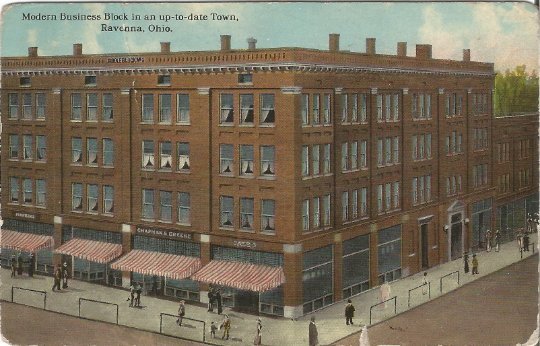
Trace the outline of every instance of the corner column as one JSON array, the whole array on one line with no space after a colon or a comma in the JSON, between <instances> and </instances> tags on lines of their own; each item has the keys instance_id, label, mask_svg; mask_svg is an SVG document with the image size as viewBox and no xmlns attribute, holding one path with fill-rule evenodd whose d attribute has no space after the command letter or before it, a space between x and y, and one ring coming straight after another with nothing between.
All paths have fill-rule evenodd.
<instances>
[{"instance_id":1,"label":"corner column","mask_svg":"<svg viewBox=\"0 0 540 346\"><path fill-rule=\"evenodd\" d=\"M334 287L333 285L334 303L343 299L343 279L342 275L343 271L343 256L342 237L341 233L334 234Z\"/></svg>"},{"instance_id":2,"label":"corner column","mask_svg":"<svg viewBox=\"0 0 540 346\"><path fill-rule=\"evenodd\" d=\"M131 251L132 235L132 226L128 224L121 224L122 240L122 256L130 251ZM131 271L122 271L122 288L129 288L131 284Z\"/></svg>"},{"instance_id":3,"label":"corner column","mask_svg":"<svg viewBox=\"0 0 540 346\"><path fill-rule=\"evenodd\" d=\"M378 246L378 227L376 223L370 225L370 289L379 285L378 280L378 249L377 244Z\"/></svg>"},{"instance_id":4,"label":"corner column","mask_svg":"<svg viewBox=\"0 0 540 346\"><path fill-rule=\"evenodd\" d=\"M54 216L54 232L53 236L54 246L55 249L59 247L62 243L62 232L63 218L59 216ZM62 257L62 255L57 253L53 253L53 265L57 266L61 265Z\"/></svg>"},{"instance_id":5,"label":"corner column","mask_svg":"<svg viewBox=\"0 0 540 346\"><path fill-rule=\"evenodd\" d=\"M210 244L211 236L206 234L200 234L200 255L201 265L204 266L210 262L211 258L211 246ZM199 285L199 298L201 303L209 304L208 297L209 284L200 282Z\"/></svg>"},{"instance_id":6,"label":"corner column","mask_svg":"<svg viewBox=\"0 0 540 346\"><path fill-rule=\"evenodd\" d=\"M303 315L303 295L302 272L303 268L302 259L302 244L283 244L284 262L283 270L285 274L286 280L283 291L284 317L294 319Z\"/></svg>"}]
</instances>

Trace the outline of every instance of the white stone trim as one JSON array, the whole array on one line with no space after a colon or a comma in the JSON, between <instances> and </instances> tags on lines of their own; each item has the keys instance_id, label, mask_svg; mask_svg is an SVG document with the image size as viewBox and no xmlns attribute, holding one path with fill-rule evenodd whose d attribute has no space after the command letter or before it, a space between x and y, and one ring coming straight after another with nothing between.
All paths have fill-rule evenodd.
<instances>
[{"instance_id":1,"label":"white stone trim","mask_svg":"<svg viewBox=\"0 0 540 346\"><path fill-rule=\"evenodd\" d=\"M302 91L302 87L294 86L290 86L286 87L281 87L281 92L284 94L300 94Z\"/></svg>"},{"instance_id":2,"label":"white stone trim","mask_svg":"<svg viewBox=\"0 0 540 346\"><path fill-rule=\"evenodd\" d=\"M342 242L342 235L341 233L338 233L334 234L334 241L335 243L339 243Z\"/></svg>"},{"instance_id":3,"label":"white stone trim","mask_svg":"<svg viewBox=\"0 0 540 346\"><path fill-rule=\"evenodd\" d=\"M287 318L295 319L302 316L303 314L303 305L300 305L296 306L284 306L284 317Z\"/></svg>"},{"instance_id":4,"label":"white stone trim","mask_svg":"<svg viewBox=\"0 0 540 346\"><path fill-rule=\"evenodd\" d=\"M210 235L205 234L201 234L200 237L200 242L203 243L210 243Z\"/></svg>"},{"instance_id":5,"label":"white stone trim","mask_svg":"<svg viewBox=\"0 0 540 346\"><path fill-rule=\"evenodd\" d=\"M62 224L63 220L64 219L60 216L54 216L54 224Z\"/></svg>"},{"instance_id":6,"label":"white stone trim","mask_svg":"<svg viewBox=\"0 0 540 346\"><path fill-rule=\"evenodd\" d=\"M406 88L401 89L403 90L403 95L408 95L409 91L409 90L410 89Z\"/></svg>"},{"instance_id":7,"label":"white stone trim","mask_svg":"<svg viewBox=\"0 0 540 346\"><path fill-rule=\"evenodd\" d=\"M199 95L209 95L210 89L210 87L199 87L201 88L197 88L197 91Z\"/></svg>"},{"instance_id":8,"label":"white stone trim","mask_svg":"<svg viewBox=\"0 0 540 346\"><path fill-rule=\"evenodd\" d=\"M130 89L121 89L121 95L129 95L130 93Z\"/></svg>"},{"instance_id":9,"label":"white stone trim","mask_svg":"<svg viewBox=\"0 0 540 346\"><path fill-rule=\"evenodd\" d=\"M438 93L442 95L443 93L444 95L444 88L439 88L438 91Z\"/></svg>"},{"instance_id":10,"label":"white stone trim","mask_svg":"<svg viewBox=\"0 0 540 346\"><path fill-rule=\"evenodd\" d=\"M378 89L377 88L371 88L371 94L375 95L376 93L377 95Z\"/></svg>"},{"instance_id":11,"label":"white stone trim","mask_svg":"<svg viewBox=\"0 0 540 346\"><path fill-rule=\"evenodd\" d=\"M56 95L59 95L61 93L61 89L59 88L54 88L53 90L52 88L52 93Z\"/></svg>"},{"instance_id":12,"label":"white stone trim","mask_svg":"<svg viewBox=\"0 0 540 346\"><path fill-rule=\"evenodd\" d=\"M342 94L343 92L343 88L341 87L336 87L335 90L335 94Z\"/></svg>"},{"instance_id":13,"label":"white stone trim","mask_svg":"<svg viewBox=\"0 0 540 346\"><path fill-rule=\"evenodd\" d=\"M294 254L295 253L301 253L302 251L302 244L284 244L283 247L283 252L286 253Z\"/></svg>"},{"instance_id":14,"label":"white stone trim","mask_svg":"<svg viewBox=\"0 0 540 346\"><path fill-rule=\"evenodd\" d=\"M131 233L131 225L127 224L122 224L121 229L122 233Z\"/></svg>"}]
</instances>

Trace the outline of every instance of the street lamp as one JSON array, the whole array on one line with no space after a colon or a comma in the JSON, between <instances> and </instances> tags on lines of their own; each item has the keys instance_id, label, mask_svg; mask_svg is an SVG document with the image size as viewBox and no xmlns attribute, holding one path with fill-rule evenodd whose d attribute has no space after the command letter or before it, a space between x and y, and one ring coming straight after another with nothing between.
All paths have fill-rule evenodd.
<instances>
[{"instance_id":1,"label":"street lamp","mask_svg":"<svg viewBox=\"0 0 540 346\"><path fill-rule=\"evenodd\" d=\"M444 232L447 233L448 233L449 227L448 225L444 225L443 228Z\"/></svg>"}]
</instances>

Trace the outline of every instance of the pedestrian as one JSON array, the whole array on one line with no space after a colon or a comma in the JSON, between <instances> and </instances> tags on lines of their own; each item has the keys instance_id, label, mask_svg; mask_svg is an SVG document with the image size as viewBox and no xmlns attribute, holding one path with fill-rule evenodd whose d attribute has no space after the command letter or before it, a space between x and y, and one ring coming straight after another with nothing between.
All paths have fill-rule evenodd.
<instances>
[{"instance_id":1,"label":"pedestrian","mask_svg":"<svg viewBox=\"0 0 540 346\"><path fill-rule=\"evenodd\" d=\"M16 272L17 264L15 254L13 254L11 258L11 277L16 277Z\"/></svg>"},{"instance_id":2,"label":"pedestrian","mask_svg":"<svg viewBox=\"0 0 540 346\"><path fill-rule=\"evenodd\" d=\"M428 293L428 287L427 276L427 272L424 272L422 279L422 294L425 295Z\"/></svg>"},{"instance_id":3,"label":"pedestrian","mask_svg":"<svg viewBox=\"0 0 540 346\"><path fill-rule=\"evenodd\" d=\"M216 293L214 298L217 305L218 316L219 314L220 316L223 310L222 307L222 300L221 293L220 289L217 289Z\"/></svg>"},{"instance_id":4,"label":"pedestrian","mask_svg":"<svg viewBox=\"0 0 540 346\"><path fill-rule=\"evenodd\" d=\"M469 258L468 253L465 253L463 258L464 260L464 272L467 273L469 272Z\"/></svg>"},{"instance_id":5,"label":"pedestrian","mask_svg":"<svg viewBox=\"0 0 540 346\"><path fill-rule=\"evenodd\" d=\"M490 230L487 230L485 234L486 242L487 253L491 251L491 245L492 235Z\"/></svg>"},{"instance_id":6,"label":"pedestrian","mask_svg":"<svg viewBox=\"0 0 540 346\"><path fill-rule=\"evenodd\" d=\"M476 255L477 254L473 254L472 265L472 274L479 274L478 269L478 261Z\"/></svg>"},{"instance_id":7,"label":"pedestrian","mask_svg":"<svg viewBox=\"0 0 540 346\"><path fill-rule=\"evenodd\" d=\"M213 288L211 287L209 287L208 296L208 312L213 312L214 308L214 295Z\"/></svg>"},{"instance_id":8,"label":"pedestrian","mask_svg":"<svg viewBox=\"0 0 540 346\"><path fill-rule=\"evenodd\" d=\"M130 301L129 306L129 307L133 307L134 306L135 292L135 285L133 282L130 287L130 298L128 298L128 301Z\"/></svg>"},{"instance_id":9,"label":"pedestrian","mask_svg":"<svg viewBox=\"0 0 540 346\"><path fill-rule=\"evenodd\" d=\"M64 290L66 288L68 288L68 279L69 273L68 269L67 264L68 263L64 262L62 270L63 286Z\"/></svg>"},{"instance_id":10,"label":"pedestrian","mask_svg":"<svg viewBox=\"0 0 540 346\"><path fill-rule=\"evenodd\" d=\"M178 317L176 322L179 327L180 325L181 327L182 323L185 313L185 301L181 299L178 311Z\"/></svg>"},{"instance_id":11,"label":"pedestrian","mask_svg":"<svg viewBox=\"0 0 540 346\"><path fill-rule=\"evenodd\" d=\"M521 251L523 248L523 241L522 243L523 238L523 234L521 230L521 229L517 231L517 235L516 237L518 248Z\"/></svg>"},{"instance_id":12,"label":"pedestrian","mask_svg":"<svg viewBox=\"0 0 540 346\"><path fill-rule=\"evenodd\" d=\"M20 277L23 273L23 260L22 255L19 251L19 253L17 257L17 273Z\"/></svg>"},{"instance_id":13,"label":"pedestrian","mask_svg":"<svg viewBox=\"0 0 540 346\"><path fill-rule=\"evenodd\" d=\"M221 325L221 329L223 329L223 332L222 339L224 339L228 340L231 326L231 322L228 315L226 314L225 313L225 317Z\"/></svg>"},{"instance_id":14,"label":"pedestrian","mask_svg":"<svg viewBox=\"0 0 540 346\"><path fill-rule=\"evenodd\" d=\"M380 297L380 302L384 302L384 308L388 307L387 306L387 302L386 301L390 299L391 293L391 289L389 284L387 283L389 282L384 282L380 287L380 293L379 291Z\"/></svg>"},{"instance_id":15,"label":"pedestrian","mask_svg":"<svg viewBox=\"0 0 540 346\"><path fill-rule=\"evenodd\" d=\"M55 288L59 290L61 290L61 269L55 265L54 268L54 284L52 288L52 291L55 291Z\"/></svg>"},{"instance_id":16,"label":"pedestrian","mask_svg":"<svg viewBox=\"0 0 540 346\"><path fill-rule=\"evenodd\" d=\"M33 276L35 265L35 257L33 253L31 253L30 256L29 260L29 264L28 273L30 277L34 277Z\"/></svg>"},{"instance_id":17,"label":"pedestrian","mask_svg":"<svg viewBox=\"0 0 540 346\"><path fill-rule=\"evenodd\" d=\"M354 316L355 309L350 298L349 300L348 298L347 303L345 309L346 325L352 325L354 324L352 319Z\"/></svg>"},{"instance_id":18,"label":"pedestrian","mask_svg":"<svg viewBox=\"0 0 540 346\"><path fill-rule=\"evenodd\" d=\"M217 329L217 327L213 320L210 326L210 331L212 338L215 338L216 333Z\"/></svg>"},{"instance_id":19,"label":"pedestrian","mask_svg":"<svg viewBox=\"0 0 540 346\"><path fill-rule=\"evenodd\" d=\"M135 300L136 302L135 306L138 307L140 307L140 298L142 290L142 286L141 285L137 283L135 288L136 298Z\"/></svg>"},{"instance_id":20,"label":"pedestrian","mask_svg":"<svg viewBox=\"0 0 540 346\"><path fill-rule=\"evenodd\" d=\"M523 236L523 245L524 251L529 251L529 236L527 232L525 232Z\"/></svg>"},{"instance_id":21,"label":"pedestrian","mask_svg":"<svg viewBox=\"0 0 540 346\"><path fill-rule=\"evenodd\" d=\"M257 321L256 334L253 344L256 345L262 345L262 323L260 318L258 318Z\"/></svg>"},{"instance_id":22,"label":"pedestrian","mask_svg":"<svg viewBox=\"0 0 540 346\"><path fill-rule=\"evenodd\" d=\"M158 280L156 275L153 276L152 287L152 292L154 296L157 296L158 294L158 284L157 282Z\"/></svg>"},{"instance_id":23,"label":"pedestrian","mask_svg":"<svg viewBox=\"0 0 540 346\"><path fill-rule=\"evenodd\" d=\"M495 232L495 237L494 235L495 243L495 251L498 252L499 252L500 248L501 235L499 230L497 229Z\"/></svg>"},{"instance_id":24,"label":"pedestrian","mask_svg":"<svg viewBox=\"0 0 540 346\"><path fill-rule=\"evenodd\" d=\"M315 346L319 345L317 327L315 323L315 316L311 316L311 320L309 326L309 346Z\"/></svg>"}]
</instances>

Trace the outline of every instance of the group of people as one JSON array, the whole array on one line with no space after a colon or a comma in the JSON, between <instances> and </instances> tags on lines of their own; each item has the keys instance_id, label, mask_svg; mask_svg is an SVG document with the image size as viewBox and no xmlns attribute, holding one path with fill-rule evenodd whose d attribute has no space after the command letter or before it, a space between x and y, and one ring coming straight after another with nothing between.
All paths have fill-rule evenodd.
<instances>
[{"instance_id":1,"label":"group of people","mask_svg":"<svg viewBox=\"0 0 540 346\"><path fill-rule=\"evenodd\" d=\"M494 236L490 230L487 230L485 234L486 242L486 248L487 252L490 252L493 246L493 241L494 243L496 252L499 252L500 248L501 239L501 235L499 230L496 230Z\"/></svg>"},{"instance_id":2,"label":"group of people","mask_svg":"<svg viewBox=\"0 0 540 346\"><path fill-rule=\"evenodd\" d=\"M529 251L530 241L528 233L523 229L519 229L516 236L517 243L520 250L521 251Z\"/></svg>"},{"instance_id":3,"label":"group of people","mask_svg":"<svg viewBox=\"0 0 540 346\"><path fill-rule=\"evenodd\" d=\"M222 339L224 339L228 340L230 336L231 322L230 317L226 314L225 313L223 321L219 324L219 327L213 320L211 323L210 327L210 331L212 338L216 338L216 334L217 330L223 330L222 337ZM258 324L260 324L260 319L258 319ZM262 325L261 324L260 329L262 329ZM260 343L259 343L255 345L260 345ZM257 329L259 330L259 326Z\"/></svg>"},{"instance_id":4,"label":"group of people","mask_svg":"<svg viewBox=\"0 0 540 346\"><path fill-rule=\"evenodd\" d=\"M219 288L217 289L212 288L214 287L209 287L208 296L208 312L213 312L215 307L217 307L217 312L220 316L223 311L221 290Z\"/></svg>"},{"instance_id":5,"label":"group of people","mask_svg":"<svg viewBox=\"0 0 540 346\"><path fill-rule=\"evenodd\" d=\"M14 253L12 256L10 265L11 269L11 277L15 278L18 274L19 276L23 275L23 265L24 261L20 252L16 257ZM34 270L35 266L35 257L33 253L31 253L28 262L28 275L29 277L33 277Z\"/></svg>"},{"instance_id":6,"label":"group of people","mask_svg":"<svg viewBox=\"0 0 540 346\"><path fill-rule=\"evenodd\" d=\"M68 284L69 272L68 266L66 262L61 266L54 266L53 282L54 282L52 289L52 291L64 289L68 288Z\"/></svg>"},{"instance_id":7,"label":"group of people","mask_svg":"<svg viewBox=\"0 0 540 346\"><path fill-rule=\"evenodd\" d=\"M127 300L131 303L129 303L129 307L140 307L140 298L142 291L142 286L138 283L133 283L130 287L130 296Z\"/></svg>"},{"instance_id":8,"label":"group of people","mask_svg":"<svg viewBox=\"0 0 540 346\"><path fill-rule=\"evenodd\" d=\"M476 254L473 254L472 257L472 275L479 274L478 269L479 264L478 261ZM463 259L464 261L464 272L467 273L469 272L469 257L468 253L464 253Z\"/></svg>"}]
</instances>

